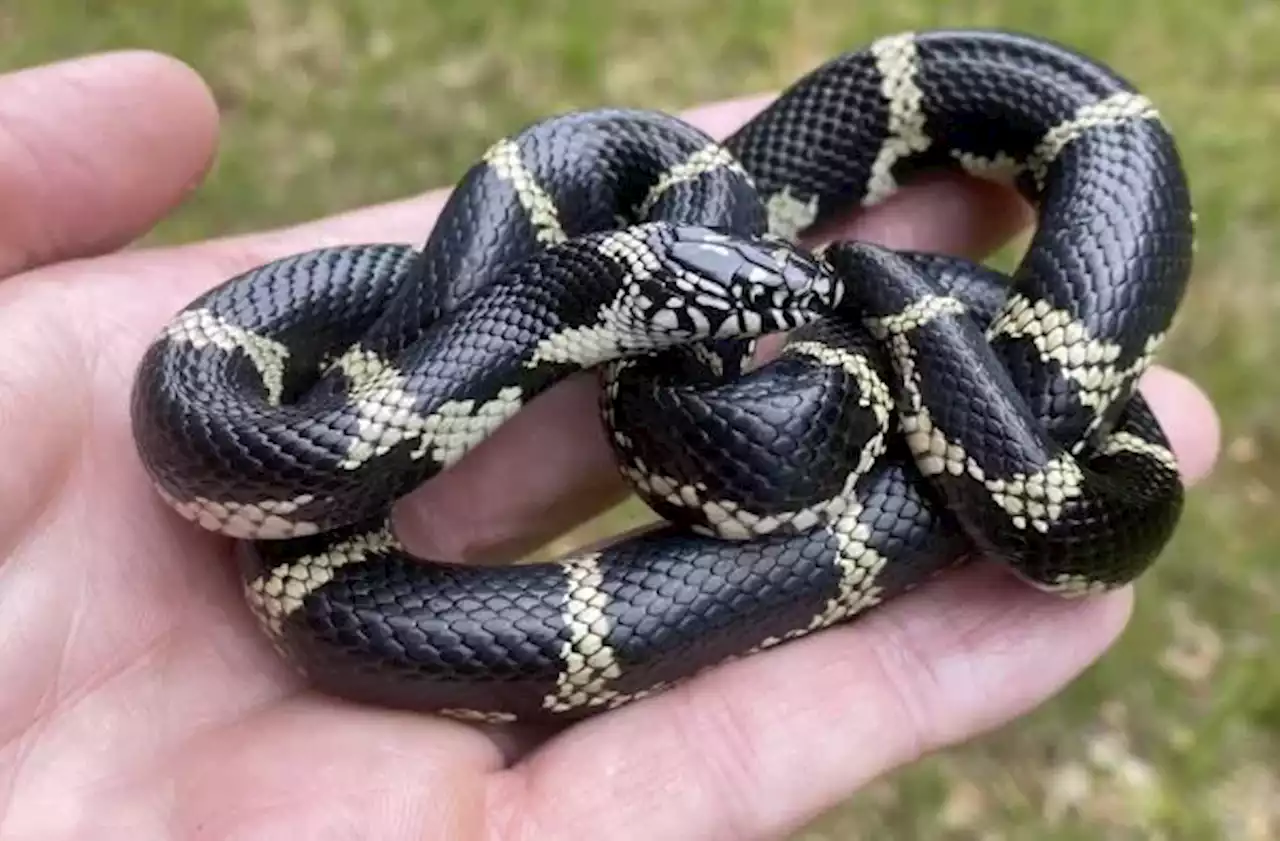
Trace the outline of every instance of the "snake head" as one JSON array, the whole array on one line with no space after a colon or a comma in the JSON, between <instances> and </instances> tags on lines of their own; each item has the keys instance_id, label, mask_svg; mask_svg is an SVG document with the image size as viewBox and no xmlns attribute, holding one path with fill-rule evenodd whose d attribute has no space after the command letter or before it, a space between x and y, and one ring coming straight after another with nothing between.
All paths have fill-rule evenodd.
<instances>
[{"instance_id":1,"label":"snake head","mask_svg":"<svg viewBox=\"0 0 1280 841\"><path fill-rule=\"evenodd\" d=\"M697 226L684 226L674 229L675 239L669 249L670 258L685 280L697 288L688 305L711 315L718 309L725 323L719 335L753 334L789 329L811 322L833 310L844 294L838 277L825 263L781 239L769 236L744 238Z\"/></svg>"}]
</instances>

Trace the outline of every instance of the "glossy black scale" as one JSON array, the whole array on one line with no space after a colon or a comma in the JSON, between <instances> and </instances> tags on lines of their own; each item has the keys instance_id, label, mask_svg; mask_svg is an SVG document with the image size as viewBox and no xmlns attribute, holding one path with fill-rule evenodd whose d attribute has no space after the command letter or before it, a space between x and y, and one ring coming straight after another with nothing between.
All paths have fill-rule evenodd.
<instances>
[{"instance_id":1,"label":"glossy black scale","mask_svg":"<svg viewBox=\"0 0 1280 841\"><path fill-rule=\"evenodd\" d=\"M617 395L610 400L609 425L626 436L614 446L624 464L643 463L660 476L703 486L700 498L734 501L752 517L776 517L834 497L841 492L871 437L884 431L891 438L897 428L882 429L864 403L863 383L837 365L817 365L805 354L787 354L785 347L779 360L749 373L720 376L705 370L696 378L669 364L667 354L640 361L619 373ZM1008 286L1001 274L964 260L923 253L907 253L900 258L937 280L935 290L962 300L977 329L985 329L1006 298ZM862 357L875 377L887 387L894 379L883 349L855 319L841 315L791 332L788 345L816 344ZM693 525L705 523L705 514L696 507L676 502L641 488L638 495L667 520ZM851 279L859 275L837 260L836 269ZM660 426L645 425L655 415L665 419ZM856 309L857 314L872 315L870 310Z\"/></svg>"},{"instance_id":2,"label":"glossy black scale","mask_svg":"<svg viewBox=\"0 0 1280 841\"><path fill-rule=\"evenodd\" d=\"M325 571L282 623L279 644L321 690L353 699L413 708L566 719L588 715L773 640L803 632L851 609L831 602L842 589L873 586L879 594L857 610L895 598L974 553L1004 559L1029 580L1119 583L1140 574L1167 541L1181 510L1181 485L1166 463L1141 448L1097 450L1115 428L1157 451L1168 444L1148 408L1127 383L1099 421L1078 384L1025 337L984 335L1018 296L1064 311L1098 341L1120 347L1119 367L1137 360L1179 306L1190 270L1192 235L1189 193L1173 139L1159 120L1142 115L1127 81L1057 44L1002 32L944 31L917 34L888 50L894 60L877 62L877 47L841 56L802 79L724 143L747 174L720 165L652 192L665 175L715 148L704 133L660 113L617 109L567 115L534 124L466 174L420 253L396 244L326 249L281 261L212 292L199 302L232 328L280 342L288 351L281 406L267 405L264 381L244 351L156 343L142 363L134 398L135 427L145 463L159 485L177 497L248 503L310 495L293 513L339 529L306 538L243 544L246 581L274 580L379 522L387 503L441 466L406 463L404 447L358 471L339 466L360 426L346 401L352 384L326 366L353 343L392 362L419 409L480 403L515 385L524 399L577 369L572 359L528 365L544 339L607 353L624 334L602 321L615 291L637 305L624 316L675 347L606 369L603 414L620 461L648 477L665 477L763 516L830 499L877 428L845 373L795 353L746 373L751 335L681 347L680 333L751 320L714 314L675 274L732 280L731 305L766 312L787 294L808 294L791 339L855 355L889 384L898 409L907 396L901 364L866 322L946 294L962 300L966 312L942 316L908 337L927 407L990 475L1037 469L1066 448L1080 456L1088 485L1064 517L1044 533L1017 528L989 492L968 476L922 477L893 417L882 455L859 481L840 520L806 532L727 541L690 533L700 508L649 501L677 522L569 566L461 567L383 550ZM867 200L872 189L966 159L1022 158L1105 100L1119 110L1076 133L1040 172L1024 168L1014 183L1038 207L1039 223L1028 253L1009 277L956 258L836 245L822 261L763 234L769 206L810 207L820 224ZM715 235L646 238L651 253L624 270L596 249L611 230L643 222L699 227ZM891 130L893 106L916 117L929 144L874 177ZM518 180L531 179L554 206L555 220L531 215ZM671 287L649 283L650 258L667 267ZM890 104L884 89L920 91L919 100ZM576 686L585 694L575 708L554 705ZM859 540L832 533L857 517Z\"/></svg>"}]
</instances>

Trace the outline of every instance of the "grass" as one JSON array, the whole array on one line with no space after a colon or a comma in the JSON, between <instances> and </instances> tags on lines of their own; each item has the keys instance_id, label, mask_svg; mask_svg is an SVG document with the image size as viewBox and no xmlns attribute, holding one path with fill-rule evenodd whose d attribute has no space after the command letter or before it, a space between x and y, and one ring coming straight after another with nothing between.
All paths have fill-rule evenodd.
<instances>
[{"instance_id":1,"label":"grass","mask_svg":"<svg viewBox=\"0 0 1280 841\"><path fill-rule=\"evenodd\" d=\"M217 168L196 198L156 233L157 240L184 239L295 221L452 182L492 139L551 111L606 104L676 107L780 86L831 54L895 28L978 24L1031 30L1072 44L1116 66L1154 97L1181 138L1200 212L1202 237L1193 291L1162 361L1193 375L1212 393L1224 417L1226 446L1220 471L1192 495L1182 530L1158 568L1141 583L1137 615L1120 645L1058 698L1001 732L917 764L864 791L796 836L804 841L868 837L951 839L1228 839L1262 841L1280 834L1280 670L1270 648L1279 638L1280 481L1272 468L1280 452L1280 342L1268 332L1280 312L1280 287L1272 278L1280 232L1280 55L1280 5L1271 0L1080 0L1070 4L1044 0L908 0L855 6L844 0L752 0L731 5L701 0L652 0L625 10L583 0L452 3L267 0L137 0L129 4L44 0L0 8L0 69L106 48L140 46L171 52L195 66L213 84L225 114L225 141ZM634 505L590 527L615 530L638 513Z\"/></svg>"}]
</instances>

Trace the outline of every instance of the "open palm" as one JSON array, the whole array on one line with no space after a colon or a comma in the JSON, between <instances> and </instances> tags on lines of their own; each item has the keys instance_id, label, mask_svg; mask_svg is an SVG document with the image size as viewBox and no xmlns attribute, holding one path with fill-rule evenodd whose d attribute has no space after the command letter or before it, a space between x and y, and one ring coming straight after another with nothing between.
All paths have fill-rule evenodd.
<instances>
[{"instance_id":1,"label":"open palm","mask_svg":"<svg viewBox=\"0 0 1280 841\"><path fill-rule=\"evenodd\" d=\"M0 77L0 316L0 439L7 449L0 490L0 833L3 839L318 838L778 838L889 768L1019 715L1057 690L1107 647L1125 623L1129 593L1070 603L1031 592L996 569L971 568L846 627L720 669L674 691L557 734L477 728L424 716L355 707L309 693L278 661L244 608L227 541L192 529L159 502L136 459L128 422L128 395L137 359L165 320L196 293L253 264L325 243L376 240L423 241L442 199L436 194L287 230L166 249L120 249L149 228L197 183L213 151L217 117L204 85L181 64L150 54L119 54ZM622 490L594 411L593 385L584 377L551 391L449 475L417 492L409 508L410 544L454 560L524 552L621 497ZM1028 220L1022 207L994 187L938 180L851 222L848 232L890 244L978 255L998 245ZM1217 452L1217 421L1203 396L1181 377L1158 369L1144 389L1167 425L1189 481L1206 473ZM742 101L703 108L690 118L723 135L760 104Z\"/></svg>"}]
</instances>

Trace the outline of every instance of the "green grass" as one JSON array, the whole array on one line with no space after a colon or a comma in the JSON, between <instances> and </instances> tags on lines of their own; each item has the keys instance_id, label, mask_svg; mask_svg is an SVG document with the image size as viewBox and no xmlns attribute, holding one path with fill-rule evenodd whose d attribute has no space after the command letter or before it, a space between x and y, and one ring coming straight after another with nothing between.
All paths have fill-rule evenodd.
<instances>
[{"instance_id":1,"label":"green grass","mask_svg":"<svg viewBox=\"0 0 1280 841\"><path fill-rule=\"evenodd\" d=\"M333 0L137 0L129 4L30 0L0 7L0 67L13 67L104 48L143 46L171 52L195 66L213 84L225 114L225 138L218 166L195 199L155 234L161 240L183 239L299 220L452 182L491 140L534 118L564 109L609 104L675 107L780 86L832 53L902 27L985 25L1031 30L1072 44L1116 66L1154 97L1180 137L1200 211L1202 237L1194 289L1162 360L1193 375L1211 391L1224 417L1226 449L1217 475L1192 495L1182 530L1159 567L1142 582L1136 620L1111 654L1053 702L1011 727L897 773L816 822L798 838L1067 839L1271 839L1280 833L1280 671L1271 648L1280 637L1276 603L1280 596L1280 482L1274 470L1280 447L1280 343L1269 332L1280 311L1280 287L1274 280L1280 224L1280 5L1272 0L1076 0L900 0L856 5L845 0L753 0L730 5L706 0L653 0L622 12L590 0L338 3ZM633 507L592 527L618 529Z\"/></svg>"}]
</instances>

